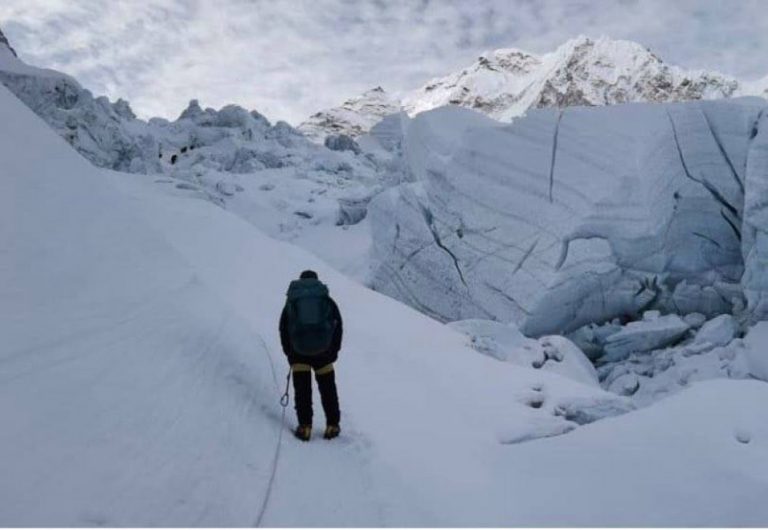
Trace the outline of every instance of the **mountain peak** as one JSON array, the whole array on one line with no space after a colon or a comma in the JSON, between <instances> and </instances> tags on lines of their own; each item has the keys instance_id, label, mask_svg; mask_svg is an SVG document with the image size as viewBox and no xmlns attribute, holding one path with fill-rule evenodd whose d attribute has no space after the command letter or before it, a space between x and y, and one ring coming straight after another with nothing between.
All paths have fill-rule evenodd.
<instances>
[{"instance_id":1,"label":"mountain peak","mask_svg":"<svg viewBox=\"0 0 768 530\"><path fill-rule=\"evenodd\" d=\"M567 41L552 52L540 55L516 48L504 48L484 52L470 65L446 76L432 79L418 89L406 93L401 101L395 100L379 86L344 102L341 106L318 112L299 127L311 137L321 141L325 135L343 133L354 137L366 132L385 115L404 110L411 116L446 104L471 108L498 120L509 121L533 108L607 105L634 102L669 102L725 98L738 95L761 95L768 98L768 77L752 82L743 82L716 72L686 69L666 63L650 49L636 42L601 36L580 35Z\"/></svg>"},{"instance_id":2,"label":"mountain peak","mask_svg":"<svg viewBox=\"0 0 768 530\"><path fill-rule=\"evenodd\" d=\"M561 108L577 105L595 106L640 101L680 101L729 97L737 92L740 84L735 79L713 72L689 71L665 64L662 59L645 46L631 41L613 39L603 36L597 38L581 35L566 42L551 53L537 55L513 48L496 50L482 55L475 63L456 73L432 80L419 89L407 95L404 101L405 110L412 115L440 106L452 104L472 108L502 121L507 121L526 112L529 108L552 107Z\"/></svg>"},{"instance_id":3,"label":"mountain peak","mask_svg":"<svg viewBox=\"0 0 768 530\"><path fill-rule=\"evenodd\" d=\"M315 113L297 128L314 141L322 142L325 137L330 134L343 134L353 137L366 133L377 123L386 116L400 111L400 102L388 93L380 85L343 102L340 106Z\"/></svg>"}]
</instances>

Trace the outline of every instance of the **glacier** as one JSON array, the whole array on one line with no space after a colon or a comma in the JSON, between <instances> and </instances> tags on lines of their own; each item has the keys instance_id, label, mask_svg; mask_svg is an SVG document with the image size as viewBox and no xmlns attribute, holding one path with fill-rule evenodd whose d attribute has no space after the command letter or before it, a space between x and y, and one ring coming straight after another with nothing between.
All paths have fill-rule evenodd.
<instances>
[{"instance_id":1,"label":"glacier","mask_svg":"<svg viewBox=\"0 0 768 530\"><path fill-rule=\"evenodd\" d=\"M373 199L369 214L373 237L373 287L444 321L478 318L516 323L527 336L571 332L586 324L620 318L632 321L651 308L680 314L699 312L709 317L724 313L747 314L752 321L765 317L765 287L762 277L765 177L768 173L766 101L758 97L728 100L655 105L642 104L532 111L512 124L503 124L466 109L446 107L421 114L405 125L402 140L403 159L413 180L390 189Z\"/></svg>"},{"instance_id":2,"label":"glacier","mask_svg":"<svg viewBox=\"0 0 768 530\"><path fill-rule=\"evenodd\" d=\"M288 124L270 124L261 114L231 105L215 111L192 102L176 121L134 119L127 104L94 97L69 77L20 64L0 39L0 76L37 115L0 86L0 203L0 507L0 526L363 526L765 525L768 423L763 403L768 400L765 321L747 328L766 302L762 283L765 126L761 100L536 113L510 126L463 109L440 109L412 119L392 114L355 141L316 147ZM345 344L337 368L345 431L334 443L299 444L290 437L278 403L286 370L275 328L286 285L304 268L314 268L328 282L345 315ZM432 316L483 314L445 325L349 278L358 274ZM542 327L547 310L568 336L525 337L519 329ZM586 356L618 342L635 345L596 369ZM604 305L583 278L598 278L610 300ZM501 319L518 308L538 310L537 319ZM556 295L572 305L558 314ZM681 317L658 312L674 304ZM375 262L365 255L373 237Z\"/></svg>"},{"instance_id":3,"label":"glacier","mask_svg":"<svg viewBox=\"0 0 768 530\"><path fill-rule=\"evenodd\" d=\"M511 509L508 494L521 477L532 473L514 451L545 437L594 429L594 415L626 406L626 399L555 373L502 364L466 348L463 336L395 301L364 288L301 249L270 238L240 218L201 197L170 192L151 177L95 169L8 92L0 86L0 124L14 123L14 134L0 137L3 172L0 181L0 252L6 257L0 265L0 332L4 338L0 356L0 497L0 525L14 526L253 526L266 493L281 426L278 399L287 366L281 355L276 323L288 281L306 266L318 270L345 311L345 343L338 369L345 429L339 443L303 445L286 436L273 489L263 521L266 526L424 526L471 523L493 525L564 521L575 507L565 495L549 512ZM737 449L717 464L724 479L689 504L690 512L665 511L675 520L696 522L699 504L739 489ZM764 383L699 390L738 411L741 403L765 397ZM761 447L765 422L758 408L717 422L723 429L737 428ZM600 517L600 521L646 521L646 506L657 501L655 487L632 492L637 509ZM695 409L702 397L691 396L638 424L651 431ZM723 512L712 520L750 522L766 516L747 499L732 501L745 508L736 519ZM617 480L633 466L620 445L604 452L625 463ZM605 437L599 433L578 438L584 452ZM631 416L615 425L617 435L634 426ZM676 464L696 474L704 471L697 461ZM688 445L661 439L673 455ZM543 469L555 469L543 455L535 457ZM432 435L449 429L437 448ZM588 477L573 460L573 476ZM764 494L768 486L759 481L755 491ZM695 440L713 440L716 431ZM579 520L598 521L584 512ZM462 497L462 506L448 501Z\"/></svg>"}]
</instances>

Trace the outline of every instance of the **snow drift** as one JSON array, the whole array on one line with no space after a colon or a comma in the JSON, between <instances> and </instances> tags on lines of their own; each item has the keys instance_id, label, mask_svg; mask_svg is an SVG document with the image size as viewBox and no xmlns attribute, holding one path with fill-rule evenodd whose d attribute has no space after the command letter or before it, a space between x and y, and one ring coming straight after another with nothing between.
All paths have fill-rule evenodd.
<instances>
[{"instance_id":1,"label":"snow drift","mask_svg":"<svg viewBox=\"0 0 768 530\"><path fill-rule=\"evenodd\" d=\"M609 107L533 111L509 126L464 109L446 107L419 115L407 127L402 143L406 165L416 181L381 194L372 204L370 218L374 240L374 287L444 321L478 318L516 322L528 336L572 331L585 324L620 317L638 318L647 309L683 314L698 311L708 316L740 312L746 304L756 320L766 315L764 266L768 159L768 116L765 99L749 98L724 101L658 105L632 104Z\"/></svg>"}]
</instances>

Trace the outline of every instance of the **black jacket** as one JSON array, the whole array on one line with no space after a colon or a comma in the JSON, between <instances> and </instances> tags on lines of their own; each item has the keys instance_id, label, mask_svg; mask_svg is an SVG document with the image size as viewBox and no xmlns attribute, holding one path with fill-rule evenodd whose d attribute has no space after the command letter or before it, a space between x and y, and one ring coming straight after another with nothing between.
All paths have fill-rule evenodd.
<instances>
[{"instance_id":1,"label":"black jacket","mask_svg":"<svg viewBox=\"0 0 768 530\"><path fill-rule=\"evenodd\" d=\"M305 363L316 367L337 361L338 353L341 347L343 331L342 318L337 305L333 299L329 297L332 306L333 316L337 323L331 345L328 351L324 354L311 356L303 356L293 352L290 341L289 330L289 318L287 307L284 307L280 317L279 328L282 347L284 353L291 364L298 363Z\"/></svg>"}]
</instances>

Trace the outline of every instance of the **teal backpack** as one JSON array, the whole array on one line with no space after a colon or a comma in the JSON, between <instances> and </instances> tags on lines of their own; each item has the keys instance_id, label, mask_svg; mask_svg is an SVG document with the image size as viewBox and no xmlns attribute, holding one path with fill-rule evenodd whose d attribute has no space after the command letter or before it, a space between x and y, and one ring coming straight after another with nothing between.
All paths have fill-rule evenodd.
<instances>
[{"instance_id":1,"label":"teal backpack","mask_svg":"<svg viewBox=\"0 0 768 530\"><path fill-rule=\"evenodd\" d=\"M287 293L286 308L288 315L288 331L292 349L300 355L313 356L324 354L328 351L332 343L337 323L334 317L333 305L326 285L316 279L308 278L291 281Z\"/></svg>"}]
</instances>

